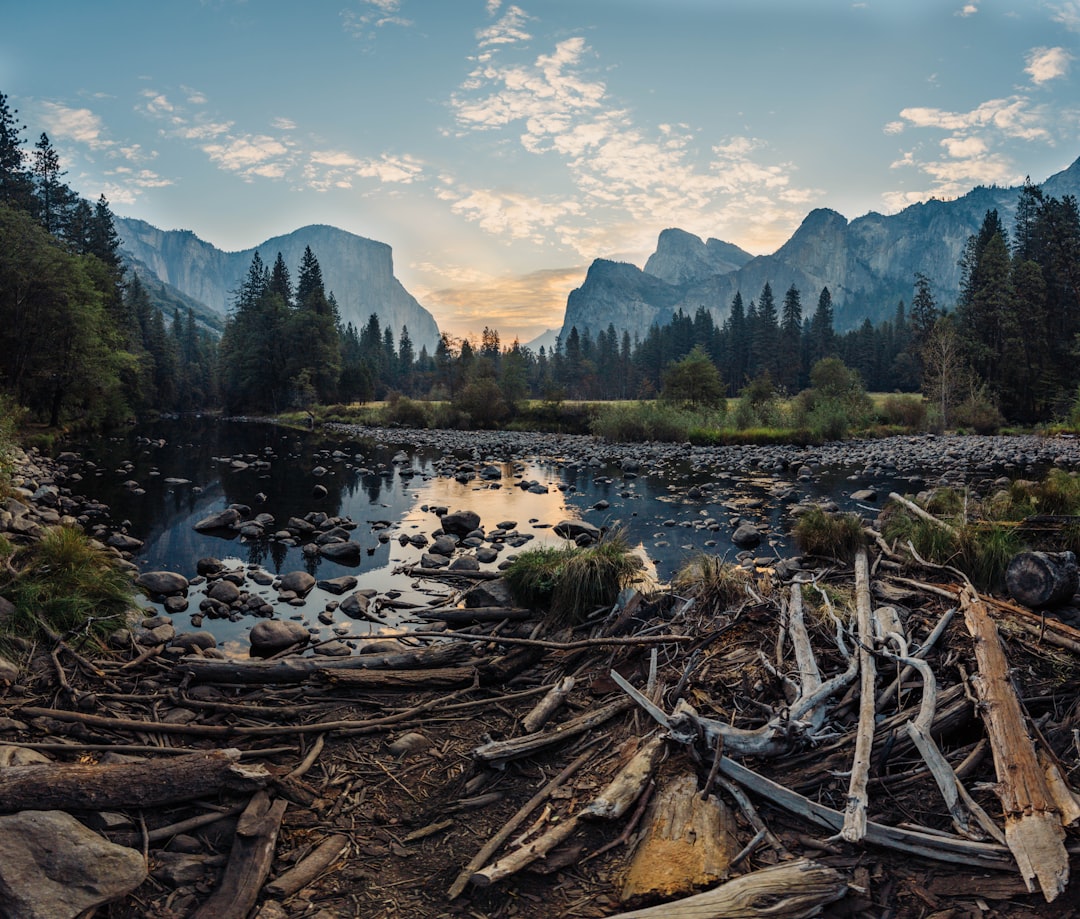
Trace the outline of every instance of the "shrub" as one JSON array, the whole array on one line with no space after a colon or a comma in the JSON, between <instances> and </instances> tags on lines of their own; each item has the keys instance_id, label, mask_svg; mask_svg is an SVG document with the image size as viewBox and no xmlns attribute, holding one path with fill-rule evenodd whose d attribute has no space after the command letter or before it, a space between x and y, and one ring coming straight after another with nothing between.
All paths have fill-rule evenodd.
<instances>
[{"instance_id":1,"label":"shrub","mask_svg":"<svg viewBox=\"0 0 1080 919\"><path fill-rule=\"evenodd\" d=\"M510 409L496 381L488 376L471 382L462 389L453 400L453 406L466 415L475 427L486 428L496 427L510 415Z\"/></svg>"},{"instance_id":2,"label":"shrub","mask_svg":"<svg viewBox=\"0 0 1080 919\"><path fill-rule=\"evenodd\" d=\"M858 549L866 543L861 517L855 514L830 514L815 505L797 519L793 532L796 543L804 554L850 560L854 557Z\"/></svg>"},{"instance_id":3,"label":"shrub","mask_svg":"<svg viewBox=\"0 0 1080 919\"><path fill-rule=\"evenodd\" d=\"M6 394L0 393L0 496L6 493L10 486L11 476L14 471L14 463L15 451L17 446L16 437L17 428L23 414L22 409Z\"/></svg>"},{"instance_id":4,"label":"shrub","mask_svg":"<svg viewBox=\"0 0 1080 919\"><path fill-rule=\"evenodd\" d=\"M726 562L718 556L701 553L688 561L673 577L672 585L675 590L694 597L700 610L707 615L716 616L731 610L745 601L748 597L747 588L752 582L751 574L745 569Z\"/></svg>"},{"instance_id":5,"label":"shrub","mask_svg":"<svg viewBox=\"0 0 1080 919\"><path fill-rule=\"evenodd\" d=\"M613 605L621 590L643 579L643 562L632 551L622 535L617 533L607 535L597 543L586 548L566 547L543 547L521 553L503 573L516 602L533 609L548 606L552 621L559 624L574 624L598 607Z\"/></svg>"},{"instance_id":6,"label":"shrub","mask_svg":"<svg viewBox=\"0 0 1080 919\"><path fill-rule=\"evenodd\" d=\"M7 634L24 638L47 638L54 635L76 638L80 644L92 637L106 635L125 623L126 615L133 602L134 591L130 575L120 566L117 558L78 529L60 526L48 529L42 539L16 554L15 563L22 566L8 593L17 610L4 628Z\"/></svg>"},{"instance_id":7,"label":"shrub","mask_svg":"<svg viewBox=\"0 0 1080 919\"><path fill-rule=\"evenodd\" d=\"M983 391L974 394L954 408L952 416L953 423L958 427L972 430L979 434L992 434L997 432L1004 423L1004 418L998 409Z\"/></svg>"},{"instance_id":8,"label":"shrub","mask_svg":"<svg viewBox=\"0 0 1080 919\"><path fill-rule=\"evenodd\" d=\"M389 398L381 413L384 424L395 424L411 428L423 429L430 426L431 414L428 404L399 395L395 393L393 398Z\"/></svg>"},{"instance_id":9,"label":"shrub","mask_svg":"<svg viewBox=\"0 0 1080 919\"><path fill-rule=\"evenodd\" d=\"M899 425L914 431L920 431L926 428L928 415L927 405L923 397L916 395L894 395L885 397L881 409L882 417L886 424L893 425Z\"/></svg>"}]
</instances>

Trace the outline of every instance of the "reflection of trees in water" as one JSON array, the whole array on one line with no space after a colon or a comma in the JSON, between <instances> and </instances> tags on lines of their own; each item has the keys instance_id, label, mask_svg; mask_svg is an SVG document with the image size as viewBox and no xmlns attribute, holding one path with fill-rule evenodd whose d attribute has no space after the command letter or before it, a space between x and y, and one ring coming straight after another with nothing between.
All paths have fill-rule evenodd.
<instances>
[{"instance_id":1,"label":"reflection of trees in water","mask_svg":"<svg viewBox=\"0 0 1080 919\"><path fill-rule=\"evenodd\" d=\"M309 554L305 553L303 556L305 570L314 577L315 576L322 560L318 554Z\"/></svg>"},{"instance_id":2,"label":"reflection of trees in water","mask_svg":"<svg viewBox=\"0 0 1080 919\"><path fill-rule=\"evenodd\" d=\"M267 541L262 539L257 539L247 541L248 557L248 564L253 566L262 567L263 562L266 557L268 545Z\"/></svg>"},{"instance_id":3,"label":"reflection of trees in water","mask_svg":"<svg viewBox=\"0 0 1080 919\"><path fill-rule=\"evenodd\" d=\"M274 563L272 571L276 574L280 574L288 553L288 546L282 543L274 541L269 544L269 551Z\"/></svg>"}]
</instances>

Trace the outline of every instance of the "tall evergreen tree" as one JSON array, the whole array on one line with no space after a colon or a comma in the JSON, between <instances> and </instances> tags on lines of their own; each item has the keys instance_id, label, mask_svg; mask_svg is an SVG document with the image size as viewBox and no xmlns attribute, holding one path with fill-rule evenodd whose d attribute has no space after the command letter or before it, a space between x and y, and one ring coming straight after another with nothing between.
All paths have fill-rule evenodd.
<instances>
[{"instance_id":1,"label":"tall evergreen tree","mask_svg":"<svg viewBox=\"0 0 1080 919\"><path fill-rule=\"evenodd\" d=\"M802 337L803 329L801 299L798 290L793 283L786 293L782 310L778 349L777 382L790 393L801 390L806 382L802 360Z\"/></svg>"}]
</instances>

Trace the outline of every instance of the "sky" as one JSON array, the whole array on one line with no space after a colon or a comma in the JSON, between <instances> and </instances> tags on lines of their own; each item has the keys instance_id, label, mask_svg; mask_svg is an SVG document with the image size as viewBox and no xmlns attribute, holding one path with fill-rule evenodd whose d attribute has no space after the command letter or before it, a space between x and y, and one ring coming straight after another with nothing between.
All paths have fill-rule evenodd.
<instances>
[{"instance_id":1,"label":"sky","mask_svg":"<svg viewBox=\"0 0 1080 919\"><path fill-rule=\"evenodd\" d=\"M223 250L238 251L309 224L328 224L393 246L395 275L452 336L476 336L487 326L524 343L561 322L567 299L596 257L644 264L663 228L676 227L766 255L781 246L812 208L829 207L852 219L871 211L893 213L914 202L959 196L976 185L1040 182L1080 157L1080 0L519 0L52 0L46 5L8 2L0 32L0 88L25 125L29 146L45 131L61 158L69 186L91 201L104 193L114 213L168 229L186 229Z\"/></svg>"}]
</instances>

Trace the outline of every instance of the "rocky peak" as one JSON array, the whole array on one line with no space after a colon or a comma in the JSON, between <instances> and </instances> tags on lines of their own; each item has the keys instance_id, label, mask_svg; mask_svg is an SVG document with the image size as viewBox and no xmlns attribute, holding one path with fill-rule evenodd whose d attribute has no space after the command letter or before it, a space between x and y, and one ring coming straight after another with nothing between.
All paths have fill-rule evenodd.
<instances>
[{"instance_id":1,"label":"rocky peak","mask_svg":"<svg viewBox=\"0 0 1080 919\"><path fill-rule=\"evenodd\" d=\"M699 237L679 228L667 228L660 233L655 253L647 261L644 269L645 273L675 285L697 282L718 274L723 274L737 269L750 260L751 256L733 244L710 238L706 243Z\"/></svg>"}]
</instances>

